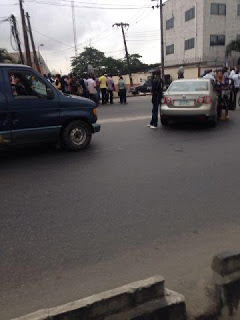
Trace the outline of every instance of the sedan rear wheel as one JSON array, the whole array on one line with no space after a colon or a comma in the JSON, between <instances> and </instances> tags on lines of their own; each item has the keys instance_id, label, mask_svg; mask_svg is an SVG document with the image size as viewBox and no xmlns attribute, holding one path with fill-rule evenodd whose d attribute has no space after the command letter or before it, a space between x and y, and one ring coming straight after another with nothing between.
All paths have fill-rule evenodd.
<instances>
[{"instance_id":1,"label":"sedan rear wheel","mask_svg":"<svg viewBox=\"0 0 240 320\"><path fill-rule=\"evenodd\" d=\"M218 122L218 116L216 115L212 117L209 121L209 123L210 127L216 127Z\"/></svg>"},{"instance_id":2,"label":"sedan rear wheel","mask_svg":"<svg viewBox=\"0 0 240 320\"><path fill-rule=\"evenodd\" d=\"M162 126L167 126L168 124L168 119L162 116L161 117L161 122Z\"/></svg>"}]
</instances>

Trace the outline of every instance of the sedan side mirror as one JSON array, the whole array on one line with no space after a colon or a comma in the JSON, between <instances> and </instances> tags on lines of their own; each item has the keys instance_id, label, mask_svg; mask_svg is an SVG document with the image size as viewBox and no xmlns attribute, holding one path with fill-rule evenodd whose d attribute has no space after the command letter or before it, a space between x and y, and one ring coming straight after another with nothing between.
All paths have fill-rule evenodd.
<instances>
[{"instance_id":1,"label":"sedan side mirror","mask_svg":"<svg viewBox=\"0 0 240 320\"><path fill-rule=\"evenodd\" d=\"M49 88L47 88L47 98L49 99L53 99L54 97L54 92Z\"/></svg>"}]
</instances>

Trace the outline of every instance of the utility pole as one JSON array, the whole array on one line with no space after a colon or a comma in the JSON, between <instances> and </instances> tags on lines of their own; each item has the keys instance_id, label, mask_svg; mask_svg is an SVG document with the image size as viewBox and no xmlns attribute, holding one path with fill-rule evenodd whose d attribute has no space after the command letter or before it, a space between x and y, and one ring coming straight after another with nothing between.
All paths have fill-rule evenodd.
<instances>
[{"instance_id":1,"label":"utility pole","mask_svg":"<svg viewBox=\"0 0 240 320\"><path fill-rule=\"evenodd\" d=\"M121 27L122 31L123 38L125 49L126 56L128 67L128 71L130 80L130 84L132 88L133 86L133 82L132 78L131 69L130 63L128 50L126 40L124 29L125 27L129 27L129 24L125 23L121 23L123 22L119 23L116 23L112 26L115 27L113 26Z\"/></svg>"},{"instance_id":2,"label":"utility pole","mask_svg":"<svg viewBox=\"0 0 240 320\"><path fill-rule=\"evenodd\" d=\"M164 69L165 65L164 52L164 43L163 20L163 9L164 3L163 5L163 0L160 0L160 4L158 4L157 3L156 8L160 8L160 27L161 45L161 72L163 83L164 81ZM159 1L157 0L151 0L154 1ZM153 8L154 10L154 5Z\"/></svg>"},{"instance_id":3,"label":"utility pole","mask_svg":"<svg viewBox=\"0 0 240 320\"><path fill-rule=\"evenodd\" d=\"M14 38L16 41L18 48L20 60L23 65L24 63L24 59L23 54L21 48L21 43L19 37L19 33L17 28L16 19L14 15L13 14L10 16L10 20L12 24L12 34Z\"/></svg>"},{"instance_id":4,"label":"utility pole","mask_svg":"<svg viewBox=\"0 0 240 320\"><path fill-rule=\"evenodd\" d=\"M21 17L22 21L23 34L24 38L25 49L26 55L26 59L27 65L32 66L31 59L31 57L29 43L27 31L25 16L23 6L23 0L19 0L20 10Z\"/></svg>"},{"instance_id":5,"label":"utility pole","mask_svg":"<svg viewBox=\"0 0 240 320\"><path fill-rule=\"evenodd\" d=\"M75 52L75 56L77 56L77 39L76 30L76 26L75 13L74 0L71 0L72 15L73 27L74 42Z\"/></svg>"},{"instance_id":6,"label":"utility pole","mask_svg":"<svg viewBox=\"0 0 240 320\"><path fill-rule=\"evenodd\" d=\"M40 74L41 72L38 59L37 56L35 45L33 37L31 25L30 21L30 17L27 11L26 16L28 24L28 31L29 29L30 38L32 46L34 60L35 66L36 64L37 70Z\"/></svg>"}]
</instances>

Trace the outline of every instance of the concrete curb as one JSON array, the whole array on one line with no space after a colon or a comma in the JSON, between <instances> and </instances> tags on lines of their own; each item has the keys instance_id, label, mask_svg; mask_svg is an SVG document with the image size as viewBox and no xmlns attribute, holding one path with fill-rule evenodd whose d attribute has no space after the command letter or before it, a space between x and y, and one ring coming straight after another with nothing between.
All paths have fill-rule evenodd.
<instances>
[{"instance_id":1,"label":"concrete curb","mask_svg":"<svg viewBox=\"0 0 240 320\"><path fill-rule=\"evenodd\" d=\"M78 319L85 320L126 320L134 320L145 319L146 316L148 320L156 319L156 316L163 315L162 319L175 320L186 320L186 314L185 301L183 296L171 291L165 290L164 287L164 279L160 276L155 276L148 279L132 283L116 289L105 292L61 306L49 309L45 309L19 318L15 318L15 320L74 320Z\"/></svg>"},{"instance_id":2,"label":"concrete curb","mask_svg":"<svg viewBox=\"0 0 240 320\"><path fill-rule=\"evenodd\" d=\"M216 285L216 291L218 292L219 302L221 306L221 315L218 319L240 319L240 252L224 252L224 253L217 255L213 258L212 266L213 274L214 281Z\"/></svg>"}]
</instances>

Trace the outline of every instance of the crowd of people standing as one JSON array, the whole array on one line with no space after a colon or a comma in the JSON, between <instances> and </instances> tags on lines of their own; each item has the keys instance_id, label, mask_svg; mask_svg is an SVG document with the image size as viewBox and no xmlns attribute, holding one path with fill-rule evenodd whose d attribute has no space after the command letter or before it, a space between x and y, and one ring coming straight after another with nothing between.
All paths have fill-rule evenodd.
<instances>
[{"instance_id":1,"label":"crowd of people standing","mask_svg":"<svg viewBox=\"0 0 240 320\"><path fill-rule=\"evenodd\" d=\"M120 99L120 104L127 104L126 96L127 90L126 84L122 76L120 74L118 82L116 87L113 79L111 75L103 74L98 78L95 77L95 75L85 73L81 75L76 75L70 74L66 76L62 76L58 73L54 78L49 74L44 76L48 81L55 85L58 89L64 93L73 95L80 96L91 99L98 105L101 101L102 105L109 103L113 104L114 91L117 91Z\"/></svg>"},{"instance_id":2,"label":"crowd of people standing","mask_svg":"<svg viewBox=\"0 0 240 320\"><path fill-rule=\"evenodd\" d=\"M222 102L224 105L225 112L225 116L220 116L221 120L225 120L229 119L229 107L231 103L233 104L233 108L235 109L238 102L238 105L240 101L237 102L237 96L239 91L240 85L240 69L238 65L230 70L228 68L224 68L215 70L210 69L205 71L202 77L211 79L214 85L214 87L218 94L220 103Z\"/></svg>"}]
</instances>

